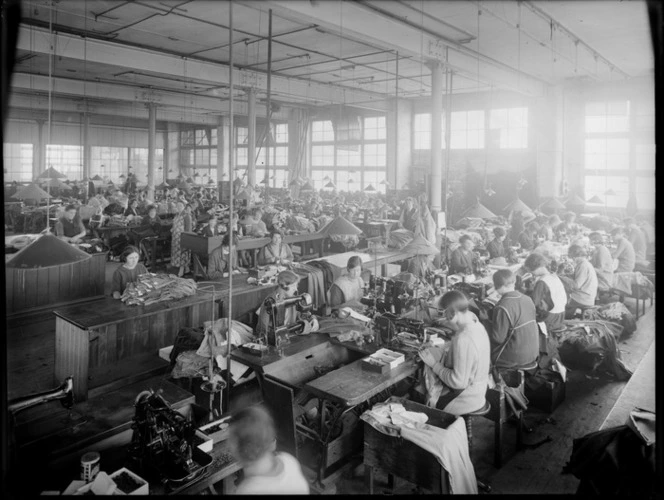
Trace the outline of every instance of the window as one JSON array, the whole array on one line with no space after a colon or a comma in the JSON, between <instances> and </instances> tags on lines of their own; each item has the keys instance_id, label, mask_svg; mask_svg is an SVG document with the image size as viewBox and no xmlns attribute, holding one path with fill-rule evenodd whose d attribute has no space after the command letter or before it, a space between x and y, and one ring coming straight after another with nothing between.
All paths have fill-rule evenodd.
<instances>
[{"instance_id":1,"label":"window","mask_svg":"<svg viewBox=\"0 0 664 500\"><path fill-rule=\"evenodd\" d=\"M528 108L507 108L505 109L493 109L490 113L490 130L497 131L498 137L498 147L501 149L522 149L527 148L528 138Z\"/></svg>"},{"instance_id":2,"label":"window","mask_svg":"<svg viewBox=\"0 0 664 500\"><path fill-rule=\"evenodd\" d=\"M325 121L312 121L312 142L329 142L334 141L334 132L331 120L327 120Z\"/></svg>"},{"instance_id":3,"label":"window","mask_svg":"<svg viewBox=\"0 0 664 500\"><path fill-rule=\"evenodd\" d=\"M5 182L17 181L18 182L27 182L31 181L33 177L32 173L33 163L33 144L3 143L3 155L5 175Z\"/></svg>"},{"instance_id":4,"label":"window","mask_svg":"<svg viewBox=\"0 0 664 500\"><path fill-rule=\"evenodd\" d=\"M342 167L360 167L362 164L362 153L361 148L358 147L357 150L342 149L338 148L336 152L337 156L337 166Z\"/></svg>"},{"instance_id":5,"label":"window","mask_svg":"<svg viewBox=\"0 0 664 500\"><path fill-rule=\"evenodd\" d=\"M129 148L129 166L131 166L131 171L136 177L139 182L147 182L148 170L148 148ZM163 148L155 148L155 184L159 184L163 176ZM158 170L161 166L162 170Z\"/></svg>"},{"instance_id":6,"label":"window","mask_svg":"<svg viewBox=\"0 0 664 500\"><path fill-rule=\"evenodd\" d=\"M312 170L311 174L313 183L316 190L323 189L327 183L331 181L336 184L334 180L334 176L335 174L334 170Z\"/></svg>"},{"instance_id":7,"label":"window","mask_svg":"<svg viewBox=\"0 0 664 500\"><path fill-rule=\"evenodd\" d=\"M653 144L636 144L635 149L635 162L637 170L648 170L655 171L655 156L656 146Z\"/></svg>"},{"instance_id":8,"label":"window","mask_svg":"<svg viewBox=\"0 0 664 500\"><path fill-rule=\"evenodd\" d=\"M276 124L273 123L271 132L275 145L269 147L270 156L269 163L270 177L275 176L275 166L276 170L277 187L282 187L283 181L288 175L288 123ZM235 151L237 167L248 167L249 163L248 152L248 127L236 127L236 147ZM259 184L264 178L267 161L267 147L257 145L255 150L257 155L255 159L256 173L256 180ZM271 178L269 186L273 186L273 181ZM261 132L257 130L257 136L260 137Z\"/></svg>"},{"instance_id":9,"label":"window","mask_svg":"<svg viewBox=\"0 0 664 500\"><path fill-rule=\"evenodd\" d=\"M654 178L648 177L636 177L635 192L637 203L637 210L655 210L655 185Z\"/></svg>"},{"instance_id":10,"label":"window","mask_svg":"<svg viewBox=\"0 0 664 500\"><path fill-rule=\"evenodd\" d=\"M430 113L420 113L414 115L413 126L413 149L418 150L431 150L431 130L432 126ZM442 117L441 139L441 143L443 150L446 146L445 139L445 117L444 113Z\"/></svg>"},{"instance_id":11,"label":"window","mask_svg":"<svg viewBox=\"0 0 664 500\"><path fill-rule=\"evenodd\" d=\"M589 134L612 133L623 133L629 131L629 121L630 105L629 101L617 101L613 102L590 102L586 104L585 123L585 131Z\"/></svg>"},{"instance_id":12,"label":"window","mask_svg":"<svg viewBox=\"0 0 664 500\"><path fill-rule=\"evenodd\" d=\"M312 167L330 166L334 166L334 161L335 157L334 152L334 146L325 146L314 145L312 148Z\"/></svg>"},{"instance_id":13,"label":"window","mask_svg":"<svg viewBox=\"0 0 664 500\"><path fill-rule=\"evenodd\" d=\"M364 144L364 167L386 167L386 144Z\"/></svg>"},{"instance_id":14,"label":"window","mask_svg":"<svg viewBox=\"0 0 664 500\"><path fill-rule=\"evenodd\" d=\"M74 180L81 180L83 176L82 157L83 159L83 147L71 145L56 145L46 144L46 168L53 167L69 179ZM100 162L95 163L95 149L101 149L92 147L92 161L91 176L98 174L102 176L108 176L112 173L103 173L99 168ZM127 161L126 148L104 148L107 149L115 149L125 151L124 158L124 171L126 171ZM121 173L118 173L113 180L118 177ZM93 169L97 165L97 172ZM107 164L111 165L110 160Z\"/></svg>"},{"instance_id":15,"label":"window","mask_svg":"<svg viewBox=\"0 0 664 500\"><path fill-rule=\"evenodd\" d=\"M382 117L368 117L364 118L364 140L386 140L386 119L383 115Z\"/></svg>"},{"instance_id":16,"label":"window","mask_svg":"<svg viewBox=\"0 0 664 500\"><path fill-rule=\"evenodd\" d=\"M629 170L629 139L623 138L612 138L610 139L586 139L585 144L585 168L596 170Z\"/></svg>"},{"instance_id":17,"label":"window","mask_svg":"<svg viewBox=\"0 0 664 500\"><path fill-rule=\"evenodd\" d=\"M386 173L383 169L382 171L363 171L363 184L362 189L365 189L367 186L371 185L375 188L377 192L385 193L386 188L385 184L379 184L386 179Z\"/></svg>"},{"instance_id":18,"label":"window","mask_svg":"<svg viewBox=\"0 0 664 500\"><path fill-rule=\"evenodd\" d=\"M452 149L479 149L484 148L485 132L485 119L483 110L475 110L471 111L451 112L451 136L450 140Z\"/></svg>"},{"instance_id":19,"label":"window","mask_svg":"<svg viewBox=\"0 0 664 500\"><path fill-rule=\"evenodd\" d=\"M625 176L607 176L585 175L585 194L588 200L593 196L597 196L604 201L607 207L626 207L629 196L629 177ZM609 190L616 194L606 194Z\"/></svg>"}]
</instances>

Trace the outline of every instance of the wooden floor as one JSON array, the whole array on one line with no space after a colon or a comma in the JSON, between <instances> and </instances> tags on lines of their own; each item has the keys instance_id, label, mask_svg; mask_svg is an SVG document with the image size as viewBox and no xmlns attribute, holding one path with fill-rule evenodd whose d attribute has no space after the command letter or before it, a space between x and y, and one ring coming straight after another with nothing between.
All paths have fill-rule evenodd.
<instances>
[{"instance_id":1,"label":"wooden floor","mask_svg":"<svg viewBox=\"0 0 664 500\"><path fill-rule=\"evenodd\" d=\"M603 378L593 378L581 372L571 372L565 402L550 415L531 410L526 415L526 420L533 432L525 435L525 443L535 443L549 436L553 440L533 449L528 449L514 454L515 430L507 424L504 457L505 464L500 470L493 467L493 423L484 419L477 419L472 428L476 436L473 457L477 475L491 484L494 493L574 493L579 481L572 476L561 474L561 470L569 459L573 440L600 428L611 414L611 422L624 422L623 416L631 405L647 406L654 393L652 382L654 378L654 348L641 369L639 365L654 344L655 328L655 307L648 306L646 313L639 319L637 332L619 345L624 363L636 374L629 383L629 393L624 392L629 382L619 382ZM10 399L39 391L52 389L62 381L54 381L54 353L55 323L51 312L14 319L9 323L6 333L8 353L8 395ZM362 477L348 477L337 483L337 493L366 493ZM413 486L397 480L394 493L409 493ZM117 264L110 262L107 266L108 281ZM385 478L378 474L377 491L381 492L381 481ZM628 299L626 304L633 309L633 302ZM654 409L654 398L650 403Z\"/></svg>"}]
</instances>

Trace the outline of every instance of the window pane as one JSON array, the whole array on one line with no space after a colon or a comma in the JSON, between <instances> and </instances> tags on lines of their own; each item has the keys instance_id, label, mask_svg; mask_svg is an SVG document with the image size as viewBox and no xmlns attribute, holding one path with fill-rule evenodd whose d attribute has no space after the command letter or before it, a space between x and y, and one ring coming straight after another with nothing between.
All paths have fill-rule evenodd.
<instances>
[{"instance_id":1,"label":"window pane","mask_svg":"<svg viewBox=\"0 0 664 500\"><path fill-rule=\"evenodd\" d=\"M19 144L3 143L3 154L5 174L5 182L17 181L18 182L27 182L32 180L33 144Z\"/></svg>"},{"instance_id":2,"label":"window pane","mask_svg":"<svg viewBox=\"0 0 664 500\"><path fill-rule=\"evenodd\" d=\"M629 128L629 118L626 116L607 116L607 132L627 132Z\"/></svg>"},{"instance_id":3,"label":"window pane","mask_svg":"<svg viewBox=\"0 0 664 500\"><path fill-rule=\"evenodd\" d=\"M279 146L281 147L272 148L274 152L273 160L274 165L281 166L288 166L288 147L283 147Z\"/></svg>"},{"instance_id":4,"label":"window pane","mask_svg":"<svg viewBox=\"0 0 664 500\"><path fill-rule=\"evenodd\" d=\"M334 166L334 146L312 146L312 166Z\"/></svg>"},{"instance_id":5,"label":"window pane","mask_svg":"<svg viewBox=\"0 0 664 500\"><path fill-rule=\"evenodd\" d=\"M386 144L364 144L364 167L371 167L386 166Z\"/></svg>"},{"instance_id":6,"label":"window pane","mask_svg":"<svg viewBox=\"0 0 664 500\"><path fill-rule=\"evenodd\" d=\"M656 148L654 144L637 144L635 147L635 158L636 168L640 170L655 170L655 154Z\"/></svg>"},{"instance_id":7,"label":"window pane","mask_svg":"<svg viewBox=\"0 0 664 500\"><path fill-rule=\"evenodd\" d=\"M334 140L334 132L331 120L326 120L324 121L314 121L312 124L312 142L325 142Z\"/></svg>"},{"instance_id":8,"label":"window pane","mask_svg":"<svg viewBox=\"0 0 664 500\"><path fill-rule=\"evenodd\" d=\"M248 128L246 127L237 127L237 144L240 145L247 145L248 143Z\"/></svg>"},{"instance_id":9,"label":"window pane","mask_svg":"<svg viewBox=\"0 0 664 500\"><path fill-rule=\"evenodd\" d=\"M640 210L651 210L655 209L655 176L637 177L636 178L635 192L637 200L637 208Z\"/></svg>"},{"instance_id":10,"label":"window pane","mask_svg":"<svg viewBox=\"0 0 664 500\"><path fill-rule=\"evenodd\" d=\"M419 149L429 150L431 145L431 115L427 113L428 114L415 114L413 125L414 135L414 149L421 150Z\"/></svg>"},{"instance_id":11,"label":"window pane","mask_svg":"<svg viewBox=\"0 0 664 500\"><path fill-rule=\"evenodd\" d=\"M278 143L288 143L288 124L276 124L275 129L275 141Z\"/></svg>"},{"instance_id":12,"label":"window pane","mask_svg":"<svg viewBox=\"0 0 664 500\"><path fill-rule=\"evenodd\" d=\"M606 132L606 116L585 116L585 129L587 133L602 133Z\"/></svg>"},{"instance_id":13,"label":"window pane","mask_svg":"<svg viewBox=\"0 0 664 500\"><path fill-rule=\"evenodd\" d=\"M460 131L452 130L450 135L451 149L466 149L466 131Z\"/></svg>"},{"instance_id":14,"label":"window pane","mask_svg":"<svg viewBox=\"0 0 664 500\"><path fill-rule=\"evenodd\" d=\"M239 147L237 148L236 149L236 166L247 166L248 164L247 156L248 154L248 149L245 147Z\"/></svg>"},{"instance_id":15,"label":"window pane","mask_svg":"<svg viewBox=\"0 0 664 500\"><path fill-rule=\"evenodd\" d=\"M358 145L357 151L354 151L346 149L341 149L337 148L337 166L350 167L357 166L357 167L361 166L361 149Z\"/></svg>"},{"instance_id":16,"label":"window pane","mask_svg":"<svg viewBox=\"0 0 664 500\"><path fill-rule=\"evenodd\" d=\"M586 115L589 116L591 115L595 116L606 115L606 102L590 102L586 104Z\"/></svg>"}]
</instances>

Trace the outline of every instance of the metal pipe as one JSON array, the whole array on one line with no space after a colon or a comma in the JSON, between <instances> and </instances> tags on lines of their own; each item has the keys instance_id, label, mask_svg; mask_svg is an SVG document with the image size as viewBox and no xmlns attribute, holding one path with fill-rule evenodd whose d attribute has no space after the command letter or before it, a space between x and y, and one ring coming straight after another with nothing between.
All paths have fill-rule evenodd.
<instances>
[{"instance_id":1,"label":"metal pipe","mask_svg":"<svg viewBox=\"0 0 664 500\"><path fill-rule=\"evenodd\" d=\"M272 51L272 9L269 9L268 32L268 56L267 79L267 119L265 139L266 145L266 167L265 171L266 203L269 191L269 178L270 156L270 141L269 143L271 125L270 121L271 115L271 73ZM276 171L275 173L275 182L276 180Z\"/></svg>"},{"instance_id":2,"label":"metal pipe","mask_svg":"<svg viewBox=\"0 0 664 500\"><path fill-rule=\"evenodd\" d=\"M397 181L397 173L399 170L399 136L400 136L398 127L399 121L399 103L398 98L399 70L399 54L396 50L395 87L395 157L394 184L396 187ZM386 187L386 193L387 191L387 185ZM387 180L389 183L389 178Z\"/></svg>"},{"instance_id":3,"label":"metal pipe","mask_svg":"<svg viewBox=\"0 0 664 500\"><path fill-rule=\"evenodd\" d=\"M233 266L236 260L234 257L233 232L234 197L232 179L229 200L230 205L229 214L229 225L228 234L230 234L229 243L229 280L228 313L227 348L226 359L226 390L223 394L226 402L226 408L229 409L230 401L231 367L231 359L230 355L231 349L232 317L232 302ZM228 146L229 152L229 179L231 179L234 171L234 143L233 139L234 115L233 104L234 106L233 49L233 0L229 1L229 20L230 24L229 39L230 44L229 53L229 64L230 68L229 83L230 92L229 99L229 116L230 138Z\"/></svg>"}]
</instances>

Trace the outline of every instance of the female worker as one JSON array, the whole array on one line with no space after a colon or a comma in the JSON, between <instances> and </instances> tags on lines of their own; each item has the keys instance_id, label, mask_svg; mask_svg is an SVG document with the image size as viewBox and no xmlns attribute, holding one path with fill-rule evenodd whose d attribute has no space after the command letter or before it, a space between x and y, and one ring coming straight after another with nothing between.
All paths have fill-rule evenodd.
<instances>
[{"instance_id":1,"label":"female worker","mask_svg":"<svg viewBox=\"0 0 664 500\"><path fill-rule=\"evenodd\" d=\"M329 303L331 307L338 307L344 305L357 305L364 294L364 281L361 276L362 272L362 262L359 256L351 256L347 263L347 273L337 278L331 286L329 292Z\"/></svg>"},{"instance_id":2,"label":"female worker","mask_svg":"<svg viewBox=\"0 0 664 500\"><path fill-rule=\"evenodd\" d=\"M589 261L587 252L585 248L576 244L569 246L568 255L574 262L574 271L573 280L569 294L569 302L567 306L566 316L571 317L574 315L577 308L585 308L594 306L598 291L598 278L595 269Z\"/></svg>"},{"instance_id":3,"label":"female worker","mask_svg":"<svg viewBox=\"0 0 664 500\"><path fill-rule=\"evenodd\" d=\"M484 406L490 367L490 342L487 332L476 316L470 311L467 297L459 291L455 290L446 293L441 299L440 306L445 312L447 323L456 333L452 339L448 349L430 347L419 351L419 357L430 370L425 370L425 378L430 377L432 372L442 384L430 384L428 404L453 415L463 415L480 409Z\"/></svg>"},{"instance_id":4,"label":"female worker","mask_svg":"<svg viewBox=\"0 0 664 500\"><path fill-rule=\"evenodd\" d=\"M220 230L218 223L218 219L216 215L212 215L208 221L208 223L203 229L203 236L208 237L212 237L219 236L223 233Z\"/></svg>"},{"instance_id":5,"label":"female worker","mask_svg":"<svg viewBox=\"0 0 664 500\"><path fill-rule=\"evenodd\" d=\"M260 250L258 257L258 264L263 266L268 264L285 265L290 264L293 260L293 254L288 244L282 242L283 237L281 232L275 229L271 230L271 241Z\"/></svg>"},{"instance_id":6,"label":"female worker","mask_svg":"<svg viewBox=\"0 0 664 500\"><path fill-rule=\"evenodd\" d=\"M171 266L179 267L178 276L181 277L190 271L189 265L191 260L191 252L188 250L183 250L180 242L182 233L192 231L192 221L190 213L191 206L178 201L176 204L176 214L173 220L173 224L171 230L172 235L171 242Z\"/></svg>"},{"instance_id":7,"label":"female worker","mask_svg":"<svg viewBox=\"0 0 664 500\"><path fill-rule=\"evenodd\" d=\"M533 288L528 293L535 304L537 321L545 324L548 332L562 328L564 319L567 296L562 282L557 275L550 273L547 259L542 254L536 253L531 253L524 263L525 270L531 273L536 280Z\"/></svg>"},{"instance_id":8,"label":"female worker","mask_svg":"<svg viewBox=\"0 0 664 500\"><path fill-rule=\"evenodd\" d=\"M506 236L506 232L504 228L500 227L495 227L493 230L494 235L494 239L487 244L487 250L491 259L506 258L506 251L505 247L504 242Z\"/></svg>"},{"instance_id":9,"label":"female worker","mask_svg":"<svg viewBox=\"0 0 664 500\"><path fill-rule=\"evenodd\" d=\"M126 217L131 215L132 216L138 216L138 201L136 198L132 198L128 201L128 205L123 214Z\"/></svg>"},{"instance_id":10,"label":"female worker","mask_svg":"<svg viewBox=\"0 0 664 500\"><path fill-rule=\"evenodd\" d=\"M222 245L213 251L209 257L207 270L208 278L212 280L220 279L231 269L235 272L245 272L247 270L238 266L237 247L238 239L237 235L233 234L233 241L234 253L233 257L230 257L230 233L227 233L222 240Z\"/></svg>"},{"instance_id":11,"label":"female worker","mask_svg":"<svg viewBox=\"0 0 664 500\"><path fill-rule=\"evenodd\" d=\"M436 269L433 262L437 254L431 255L417 255L412 258L409 263L408 267L407 272L412 274L423 280L427 278L430 273L434 273Z\"/></svg>"},{"instance_id":12,"label":"female worker","mask_svg":"<svg viewBox=\"0 0 664 500\"><path fill-rule=\"evenodd\" d=\"M115 270L112 279L112 295L114 299L120 299L128 283L136 282L139 275L149 273L144 265L139 262L139 250L134 246L128 246L123 252L120 257L123 264Z\"/></svg>"},{"instance_id":13,"label":"female worker","mask_svg":"<svg viewBox=\"0 0 664 500\"><path fill-rule=\"evenodd\" d=\"M613 282L613 260L609 250L604 244L604 237L598 232L592 232L589 236L590 244L594 246L594 251L591 259L591 263L595 269L598 280L598 292L608 292L612 286Z\"/></svg>"},{"instance_id":14,"label":"female worker","mask_svg":"<svg viewBox=\"0 0 664 500\"><path fill-rule=\"evenodd\" d=\"M452 254L450 268L450 274L472 274L474 271L474 256L473 252L474 244L472 238L468 235L462 235L459 240L460 245Z\"/></svg>"}]
</instances>

